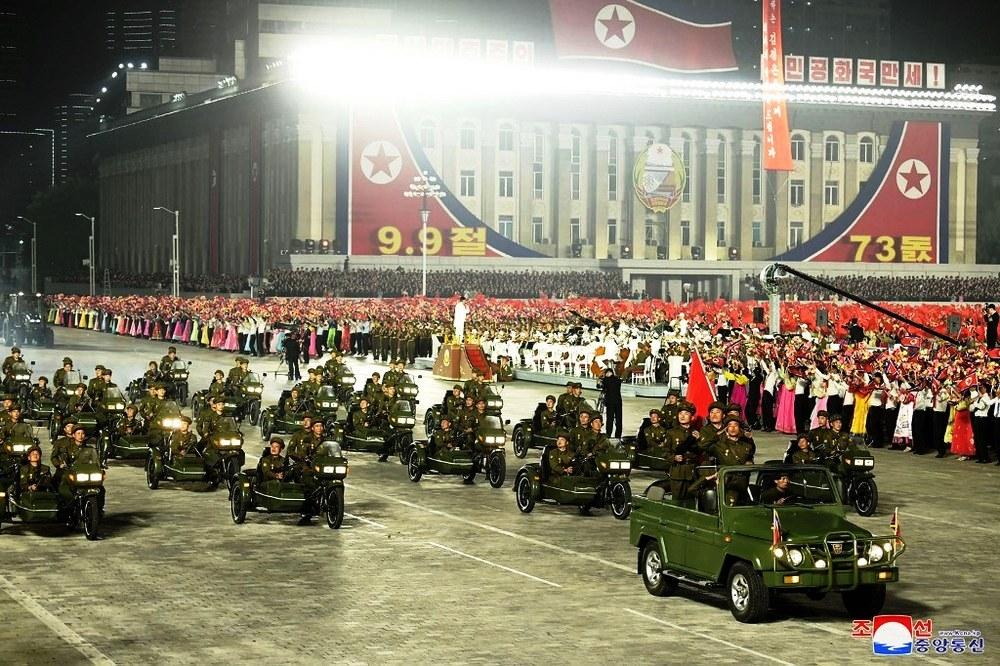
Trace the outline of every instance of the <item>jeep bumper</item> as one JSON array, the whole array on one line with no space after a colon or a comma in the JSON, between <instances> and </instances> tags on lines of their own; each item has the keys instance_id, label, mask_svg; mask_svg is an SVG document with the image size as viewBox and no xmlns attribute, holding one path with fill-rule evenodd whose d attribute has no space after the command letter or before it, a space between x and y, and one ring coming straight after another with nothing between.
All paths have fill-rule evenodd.
<instances>
[{"instance_id":1,"label":"jeep bumper","mask_svg":"<svg viewBox=\"0 0 1000 666\"><path fill-rule=\"evenodd\" d=\"M875 566L862 569L851 569L818 571L812 570L762 571L765 584L768 588L775 588L791 590L800 589L818 589L838 591L853 589L860 585L884 584L899 581L899 567L889 566Z\"/></svg>"}]
</instances>

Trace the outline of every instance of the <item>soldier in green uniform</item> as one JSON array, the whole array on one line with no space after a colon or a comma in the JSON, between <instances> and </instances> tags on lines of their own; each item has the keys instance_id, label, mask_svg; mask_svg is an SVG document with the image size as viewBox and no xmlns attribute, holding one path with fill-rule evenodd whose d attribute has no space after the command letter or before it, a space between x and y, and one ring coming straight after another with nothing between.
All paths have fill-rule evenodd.
<instances>
[{"instance_id":1,"label":"soldier in green uniform","mask_svg":"<svg viewBox=\"0 0 1000 666\"><path fill-rule=\"evenodd\" d=\"M41 449L37 446L33 446L27 453L27 464L20 467L19 476L19 489L22 493L26 492L45 491L50 490L52 486L52 475L49 467L41 463Z\"/></svg>"},{"instance_id":2,"label":"soldier in green uniform","mask_svg":"<svg viewBox=\"0 0 1000 666\"><path fill-rule=\"evenodd\" d=\"M8 418L4 421L0 427L0 436L4 441L8 441L10 439L17 424L23 423L21 416L21 407L15 403L8 412Z\"/></svg>"},{"instance_id":3,"label":"soldier in green uniform","mask_svg":"<svg viewBox=\"0 0 1000 666\"><path fill-rule=\"evenodd\" d=\"M88 397L92 400L97 400L103 395L107 386L107 382L104 377L105 369L103 365L96 365L94 371L94 377L89 382L86 391Z\"/></svg>"},{"instance_id":4,"label":"soldier in green uniform","mask_svg":"<svg viewBox=\"0 0 1000 666\"><path fill-rule=\"evenodd\" d=\"M463 389L464 396L470 396L475 400L482 396L485 388L482 375L477 371L471 379L465 382Z\"/></svg>"},{"instance_id":5,"label":"soldier in green uniform","mask_svg":"<svg viewBox=\"0 0 1000 666\"><path fill-rule=\"evenodd\" d=\"M210 400L210 409L201 413L197 425L197 431L201 436L203 441L207 442L208 438L212 436L218 427L223 417L224 407L224 400L218 397Z\"/></svg>"},{"instance_id":6,"label":"soldier in green uniform","mask_svg":"<svg viewBox=\"0 0 1000 666\"><path fill-rule=\"evenodd\" d=\"M73 371L73 360L69 357L64 357L62 360L63 366L56 370L53 377L53 384L54 388L64 387L66 383L66 374Z\"/></svg>"},{"instance_id":7,"label":"soldier in green uniform","mask_svg":"<svg viewBox=\"0 0 1000 666\"><path fill-rule=\"evenodd\" d=\"M221 369L217 369L213 374L213 379L208 388L208 394L209 398L221 398L225 396L226 390L225 375Z\"/></svg>"},{"instance_id":8,"label":"soldier in green uniform","mask_svg":"<svg viewBox=\"0 0 1000 666\"><path fill-rule=\"evenodd\" d=\"M743 436L742 422L739 417L732 416L726 419L725 436L714 444L710 451L719 467L730 466L739 466L753 463L753 447L750 441ZM743 475L728 474L726 478L725 500L728 505L734 506L747 490L749 479Z\"/></svg>"},{"instance_id":9,"label":"soldier in green uniform","mask_svg":"<svg viewBox=\"0 0 1000 666\"><path fill-rule=\"evenodd\" d=\"M695 479L695 472L700 456L699 444L700 433L691 427L691 420L696 411L695 406L686 401L679 404L677 416L678 422L677 427L668 430L666 437L666 456L671 462L669 473L671 484L671 493L674 500L684 499L689 496L689 487Z\"/></svg>"},{"instance_id":10,"label":"soldier in green uniform","mask_svg":"<svg viewBox=\"0 0 1000 666\"><path fill-rule=\"evenodd\" d=\"M450 393L446 395L442 408L443 413L453 418L461 408L464 401L462 393L462 386L459 384L455 384Z\"/></svg>"},{"instance_id":11,"label":"soldier in green uniform","mask_svg":"<svg viewBox=\"0 0 1000 666\"><path fill-rule=\"evenodd\" d=\"M370 409L369 400L363 396L359 402L359 408L351 415L351 423L353 432L357 437L367 439L370 435L371 428L373 424L373 416Z\"/></svg>"},{"instance_id":12,"label":"soldier in green uniform","mask_svg":"<svg viewBox=\"0 0 1000 666\"><path fill-rule=\"evenodd\" d=\"M307 372L307 381L300 385L300 390L304 399L314 400L323 384L323 380L322 371L317 368L309 368Z\"/></svg>"},{"instance_id":13,"label":"soldier in green uniform","mask_svg":"<svg viewBox=\"0 0 1000 666\"><path fill-rule=\"evenodd\" d=\"M795 494L791 486L789 475L787 471L782 471L774 481L775 485L765 490L761 493L760 504L765 505L781 505L794 498Z\"/></svg>"},{"instance_id":14,"label":"soldier in green uniform","mask_svg":"<svg viewBox=\"0 0 1000 666\"><path fill-rule=\"evenodd\" d=\"M71 417L64 422L62 435L53 442L53 447L50 456L50 461L52 465L57 471L67 466L70 455L74 447L72 434L76 424L75 418Z\"/></svg>"},{"instance_id":15,"label":"soldier in green uniform","mask_svg":"<svg viewBox=\"0 0 1000 666\"><path fill-rule=\"evenodd\" d=\"M556 437L556 446L549 449L546 455L549 475L553 480L564 476L573 474L575 470L574 466L575 456L574 452L569 448L569 434L565 431L560 431Z\"/></svg>"},{"instance_id":16,"label":"soldier in green uniform","mask_svg":"<svg viewBox=\"0 0 1000 666\"><path fill-rule=\"evenodd\" d=\"M792 455L791 459L793 464L813 464L817 462L817 457L812 448L810 435L804 434L799 434L796 445L797 449Z\"/></svg>"},{"instance_id":17,"label":"soldier in green uniform","mask_svg":"<svg viewBox=\"0 0 1000 666\"><path fill-rule=\"evenodd\" d=\"M312 423L307 435L293 441L288 450L288 457L293 469L293 476L297 479L304 479L306 471L310 469L311 463L316 451L322 445L324 428L322 421L317 420Z\"/></svg>"},{"instance_id":18,"label":"soldier in green uniform","mask_svg":"<svg viewBox=\"0 0 1000 666\"><path fill-rule=\"evenodd\" d=\"M140 414L147 423L153 422L162 404L162 400L159 395L159 384L154 383L148 390L148 394L141 399L139 403L139 408Z\"/></svg>"},{"instance_id":19,"label":"soldier in green uniform","mask_svg":"<svg viewBox=\"0 0 1000 666\"><path fill-rule=\"evenodd\" d=\"M124 413L115 426L115 433L116 437L128 436L142 432L144 426L138 417L138 407L134 404L130 404L126 406Z\"/></svg>"},{"instance_id":20,"label":"soldier in green uniform","mask_svg":"<svg viewBox=\"0 0 1000 666\"><path fill-rule=\"evenodd\" d=\"M367 380L363 389L363 393L370 401L382 393L382 388L381 375L377 372L373 372L371 377Z\"/></svg>"},{"instance_id":21,"label":"soldier in green uniform","mask_svg":"<svg viewBox=\"0 0 1000 666\"><path fill-rule=\"evenodd\" d=\"M676 420L680 399L680 391L677 389L669 389L663 405L660 411L662 419L662 426L667 429L673 428L676 424Z\"/></svg>"},{"instance_id":22,"label":"soldier in green uniform","mask_svg":"<svg viewBox=\"0 0 1000 666\"><path fill-rule=\"evenodd\" d=\"M605 454L610 450L611 446L610 440L603 432L603 417L599 412L595 412L591 415L589 423L591 431L591 435L586 444L588 449L587 453L592 456L597 457Z\"/></svg>"},{"instance_id":23,"label":"soldier in green uniform","mask_svg":"<svg viewBox=\"0 0 1000 666\"><path fill-rule=\"evenodd\" d=\"M560 394L557 400L555 408L557 414L561 417L566 414L576 411L577 400L573 392L574 382L571 381L566 383L566 387L564 393Z\"/></svg>"},{"instance_id":24,"label":"soldier in green uniform","mask_svg":"<svg viewBox=\"0 0 1000 666\"><path fill-rule=\"evenodd\" d=\"M830 449L834 440L839 436L829 427L828 420L828 414L826 410L820 410L817 414L817 419L818 427L811 429L808 434L809 441L813 448L821 451L825 451Z\"/></svg>"},{"instance_id":25,"label":"soldier in green uniform","mask_svg":"<svg viewBox=\"0 0 1000 666\"><path fill-rule=\"evenodd\" d=\"M305 402L300 395L300 391L298 387L293 387L290 391L289 395L285 400L283 406L283 416L291 416L296 414L300 411L305 408Z\"/></svg>"},{"instance_id":26,"label":"soldier in green uniform","mask_svg":"<svg viewBox=\"0 0 1000 666\"><path fill-rule=\"evenodd\" d=\"M653 409L649 411L650 425L644 430L644 452L651 456L660 457L666 457L668 452L666 445L669 429L665 427L662 417L661 409ZM675 409L675 418L677 412Z\"/></svg>"},{"instance_id":27,"label":"soldier in green uniform","mask_svg":"<svg viewBox=\"0 0 1000 666\"><path fill-rule=\"evenodd\" d=\"M11 354L4 359L2 366L2 372L5 377L9 376L11 374L13 366L17 363L23 362L20 348L15 346L11 348Z\"/></svg>"},{"instance_id":28,"label":"soldier in green uniform","mask_svg":"<svg viewBox=\"0 0 1000 666\"><path fill-rule=\"evenodd\" d=\"M376 414L382 417L388 418L390 410L395 403L395 392L396 388L394 384L387 385L383 384L382 394L376 399L371 402L372 411Z\"/></svg>"},{"instance_id":29,"label":"soldier in green uniform","mask_svg":"<svg viewBox=\"0 0 1000 666\"><path fill-rule=\"evenodd\" d=\"M180 416L180 428L172 433L169 440L169 447L171 458L176 459L186 456L190 451L198 449L198 437L189 430L192 422L189 416Z\"/></svg>"},{"instance_id":30,"label":"soldier in green uniform","mask_svg":"<svg viewBox=\"0 0 1000 666\"><path fill-rule=\"evenodd\" d=\"M331 349L329 357L323 366L323 373L327 376L331 378L339 377L343 367L343 362L337 349Z\"/></svg>"},{"instance_id":31,"label":"soldier in green uniform","mask_svg":"<svg viewBox=\"0 0 1000 666\"><path fill-rule=\"evenodd\" d=\"M48 378L44 376L39 376L36 383L32 388L30 394L32 401L51 400L53 396L52 391L48 385Z\"/></svg>"},{"instance_id":32,"label":"soldier in green uniform","mask_svg":"<svg viewBox=\"0 0 1000 666\"><path fill-rule=\"evenodd\" d=\"M438 429L435 430L430 440L430 452L434 455L440 455L450 458L451 454L462 449L451 426L451 418L447 415L443 415L440 421Z\"/></svg>"},{"instance_id":33,"label":"soldier in green uniform","mask_svg":"<svg viewBox=\"0 0 1000 666\"><path fill-rule=\"evenodd\" d=\"M165 374L171 371L174 362L178 360L176 347L170 346L168 349L167 354L161 358L159 366L160 372Z\"/></svg>"},{"instance_id":34,"label":"soldier in green uniform","mask_svg":"<svg viewBox=\"0 0 1000 666\"><path fill-rule=\"evenodd\" d=\"M81 383L74 386L74 393L69 398L67 405L67 412L73 414L79 413L90 407L90 399L85 393L87 387Z\"/></svg>"},{"instance_id":35,"label":"soldier in green uniform","mask_svg":"<svg viewBox=\"0 0 1000 666\"><path fill-rule=\"evenodd\" d=\"M585 455L589 452L590 442L593 432L590 425L592 414L586 410L581 410L577 417L577 424L569 431L570 442L570 446L576 453Z\"/></svg>"},{"instance_id":36,"label":"soldier in green uniform","mask_svg":"<svg viewBox=\"0 0 1000 666\"><path fill-rule=\"evenodd\" d=\"M56 475L57 479L61 477L60 473L78 461L94 464L98 464L98 455L96 449L87 440L85 429L80 424L72 424L72 438L57 451L56 448L59 444L59 439L53 448L52 461L57 470Z\"/></svg>"},{"instance_id":37,"label":"soldier in green uniform","mask_svg":"<svg viewBox=\"0 0 1000 666\"><path fill-rule=\"evenodd\" d=\"M541 432L548 433L554 430L558 425L558 418L555 407L556 403L556 398L552 395L547 395L545 401L545 409L540 412L539 417Z\"/></svg>"},{"instance_id":38,"label":"soldier in green uniform","mask_svg":"<svg viewBox=\"0 0 1000 666\"><path fill-rule=\"evenodd\" d=\"M144 373L143 379L146 386L150 387L162 379L162 374L156 362L151 360L147 365L147 369Z\"/></svg>"},{"instance_id":39,"label":"soldier in green uniform","mask_svg":"<svg viewBox=\"0 0 1000 666\"><path fill-rule=\"evenodd\" d=\"M242 384L249 371L249 360L242 356L236 358L234 367L230 369L226 381L226 390L230 393L235 392Z\"/></svg>"},{"instance_id":40,"label":"soldier in green uniform","mask_svg":"<svg viewBox=\"0 0 1000 666\"><path fill-rule=\"evenodd\" d=\"M457 415L455 426L457 431L457 435L462 441L464 447L471 448L475 438L475 431L478 425L474 400L472 396L466 395L464 401L464 405Z\"/></svg>"},{"instance_id":41,"label":"soldier in green uniform","mask_svg":"<svg viewBox=\"0 0 1000 666\"><path fill-rule=\"evenodd\" d=\"M269 450L268 454L262 457L259 462L262 481L283 481L286 475L286 459L282 454L285 444L281 437L272 437L269 442Z\"/></svg>"},{"instance_id":42,"label":"soldier in green uniform","mask_svg":"<svg viewBox=\"0 0 1000 666\"><path fill-rule=\"evenodd\" d=\"M712 402L709 407L708 417L707 421L700 431L699 436L699 448L703 451L707 451L724 436L724 429L725 407L721 402Z\"/></svg>"}]
</instances>

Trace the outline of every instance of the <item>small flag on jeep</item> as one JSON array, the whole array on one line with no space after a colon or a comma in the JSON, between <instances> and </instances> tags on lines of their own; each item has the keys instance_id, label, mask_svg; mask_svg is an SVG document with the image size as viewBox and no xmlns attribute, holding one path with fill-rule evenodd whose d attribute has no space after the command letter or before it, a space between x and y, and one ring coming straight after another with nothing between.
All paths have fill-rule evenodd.
<instances>
[{"instance_id":1,"label":"small flag on jeep","mask_svg":"<svg viewBox=\"0 0 1000 666\"><path fill-rule=\"evenodd\" d=\"M895 537L901 537L901 530L898 513L898 506L894 510L890 523L890 529L892 530Z\"/></svg>"},{"instance_id":2,"label":"small flag on jeep","mask_svg":"<svg viewBox=\"0 0 1000 666\"><path fill-rule=\"evenodd\" d=\"M772 512L773 516L772 521L772 545L778 545L781 541L781 527L777 512L772 507Z\"/></svg>"}]
</instances>

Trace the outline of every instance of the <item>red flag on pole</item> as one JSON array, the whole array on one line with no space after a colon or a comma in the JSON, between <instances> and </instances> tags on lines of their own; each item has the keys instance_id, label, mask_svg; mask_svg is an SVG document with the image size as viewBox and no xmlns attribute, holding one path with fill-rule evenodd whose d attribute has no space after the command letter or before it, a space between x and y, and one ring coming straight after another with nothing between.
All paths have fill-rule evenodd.
<instances>
[{"instance_id":1,"label":"red flag on pole","mask_svg":"<svg viewBox=\"0 0 1000 666\"><path fill-rule=\"evenodd\" d=\"M890 529L892 530L895 537L901 537L901 528L899 520L898 511L898 506L894 510L890 523Z\"/></svg>"},{"instance_id":2,"label":"red flag on pole","mask_svg":"<svg viewBox=\"0 0 1000 666\"><path fill-rule=\"evenodd\" d=\"M776 509L772 509L772 546L777 546L781 541L781 526Z\"/></svg>"},{"instance_id":3,"label":"red flag on pole","mask_svg":"<svg viewBox=\"0 0 1000 666\"><path fill-rule=\"evenodd\" d=\"M764 84L763 159L763 169L790 172L793 168L786 99L784 89L784 60L782 42L781 11L780 0L764 0L763 4L762 80Z\"/></svg>"},{"instance_id":4,"label":"red flag on pole","mask_svg":"<svg viewBox=\"0 0 1000 666\"><path fill-rule=\"evenodd\" d=\"M732 46L731 23L700 24L684 20L632 0L609 2L605 0L550 0L551 16L557 54L560 59L580 59L607 60L641 64L668 71L687 72L716 72L737 70L737 65Z\"/></svg>"},{"instance_id":5,"label":"red flag on pole","mask_svg":"<svg viewBox=\"0 0 1000 666\"><path fill-rule=\"evenodd\" d=\"M715 387L709 380L700 356L697 350L693 350L689 372L688 386L685 399L696 407L696 416L703 418L708 417L709 405L716 401Z\"/></svg>"}]
</instances>

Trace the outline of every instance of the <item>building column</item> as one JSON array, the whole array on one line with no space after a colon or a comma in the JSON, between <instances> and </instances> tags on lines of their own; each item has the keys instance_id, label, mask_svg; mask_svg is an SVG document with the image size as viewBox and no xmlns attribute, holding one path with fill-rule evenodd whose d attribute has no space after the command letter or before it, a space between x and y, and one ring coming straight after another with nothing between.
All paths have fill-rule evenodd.
<instances>
[{"instance_id":1,"label":"building column","mask_svg":"<svg viewBox=\"0 0 1000 666\"><path fill-rule=\"evenodd\" d=\"M641 259L645 258L646 247L645 242L645 217L648 211L635 193L635 189L630 187L629 191L631 215L629 221L629 237L632 249L632 258ZM647 148L647 138L638 132L636 127L629 128L633 134L631 141L632 150L628 173L630 177L638 156Z\"/></svg>"},{"instance_id":2,"label":"building column","mask_svg":"<svg viewBox=\"0 0 1000 666\"><path fill-rule=\"evenodd\" d=\"M706 130L699 133L702 142L704 158L700 172L703 187L699 188L699 192L702 196L702 202L701 209L703 213L694 223L693 236L693 244L702 246L704 260L716 260L716 247L714 231L718 213L718 205L717 201L718 193L716 174L718 159L718 142L715 137Z\"/></svg>"},{"instance_id":3,"label":"building column","mask_svg":"<svg viewBox=\"0 0 1000 666\"><path fill-rule=\"evenodd\" d=\"M847 134L845 139L844 152L844 181L841 196L841 210L846 209L847 205L857 197L859 189L859 146L857 134Z\"/></svg>"},{"instance_id":4,"label":"building column","mask_svg":"<svg viewBox=\"0 0 1000 666\"><path fill-rule=\"evenodd\" d=\"M298 216L295 238L320 240L322 231L323 197L323 145L322 128L314 123L306 122L301 117L297 128L298 138Z\"/></svg>"},{"instance_id":5,"label":"building column","mask_svg":"<svg viewBox=\"0 0 1000 666\"><path fill-rule=\"evenodd\" d=\"M333 240L336 236L337 192L337 153L336 146L339 139L335 122L324 123L322 130L322 142L320 146L322 158L321 180L319 184L322 201L322 209L320 233L320 238Z\"/></svg>"},{"instance_id":6,"label":"building column","mask_svg":"<svg viewBox=\"0 0 1000 666\"><path fill-rule=\"evenodd\" d=\"M962 164L964 157L963 151L959 148L952 148L950 152L949 171L949 182L950 186L949 199L948 252L947 262L952 263L961 263L964 257L965 249L965 207L964 202L966 195L965 170ZM938 261L944 261L943 257Z\"/></svg>"},{"instance_id":7,"label":"building column","mask_svg":"<svg viewBox=\"0 0 1000 666\"><path fill-rule=\"evenodd\" d=\"M480 148L482 171L481 193L482 209L482 222L492 229L497 230L496 205L498 190L498 179L496 159L497 124L491 119L482 118L480 126Z\"/></svg>"},{"instance_id":8,"label":"building column","mask_svg":"<svg viewBox=\"0 0 1000 666\"><path fill-rule=\"evenodd\" d=\"M978 188L978 161L980 149L976 148L966 148L965 153L965 195L963 199L965 208L965 249L964 256L960 258L964 264L974 264L977 260L977 238L978 226L977 222Z\"/></svg>"},{"instance_id":9,"label":"building column","mask_svg":"<svg viewBox=\"0 0 1000 666\"><path fill-rule=\"evenodd\" d=\"M789 185L793 172L766 172L769 185L767 189L769 193L773 193L773 205L769 207L773 216L773 227L770 231L768 240L773 247L775 256L785 252L788 248L789 200ZM768 219L765 215L765 224Z\"/></svg>"},{"instance_id":10,"label":"building column","mask_svg":"<svg viewBox=\"0 0 1000 666\"><path fill-rule=\"evenodd\" d=\"M757 142L752 139L744 139L738 144L741 148L740 162L739 197L740 204L738 214L734 216L734 225L738 229L734 230L732 245L738 247L741 261L752 259L752 225L754 217L754 207L752 194L754 164L753 159L754 149ZM763 198L763 173L761 173L762 193Z\"/></svg>"},{"instance_id":11,"label":"building column","mask_svg":"<svg viewBox=\"0 0 1000 666\"><path fill-rule=\"evenodd\" d=\"M822 133L813 133L819 136L819 140L811 142L810 163L810 172L808 184L808 191L809 215L804 235L803 242L815 235L822 229L823 219L824 184L824 146Z\"/></svg>"},{"instance_id":12,"label":"building column","mask_svg":"<svg viewBox=\"0 0 1000 666\"><path fill-rule=\"evenodd\" d=\"M682 220L683 201L681 196L677 202L667 213L667 227L665 236L667 259L672 260L688 259L691 257L682 257L683 248L681 244L680 224ZM679 129L672 129L669 144L671 148L679 159L683 159L683 132ZM691 174L686 174L687 178L691 179Z\"/></svg>"}]
</instances>

